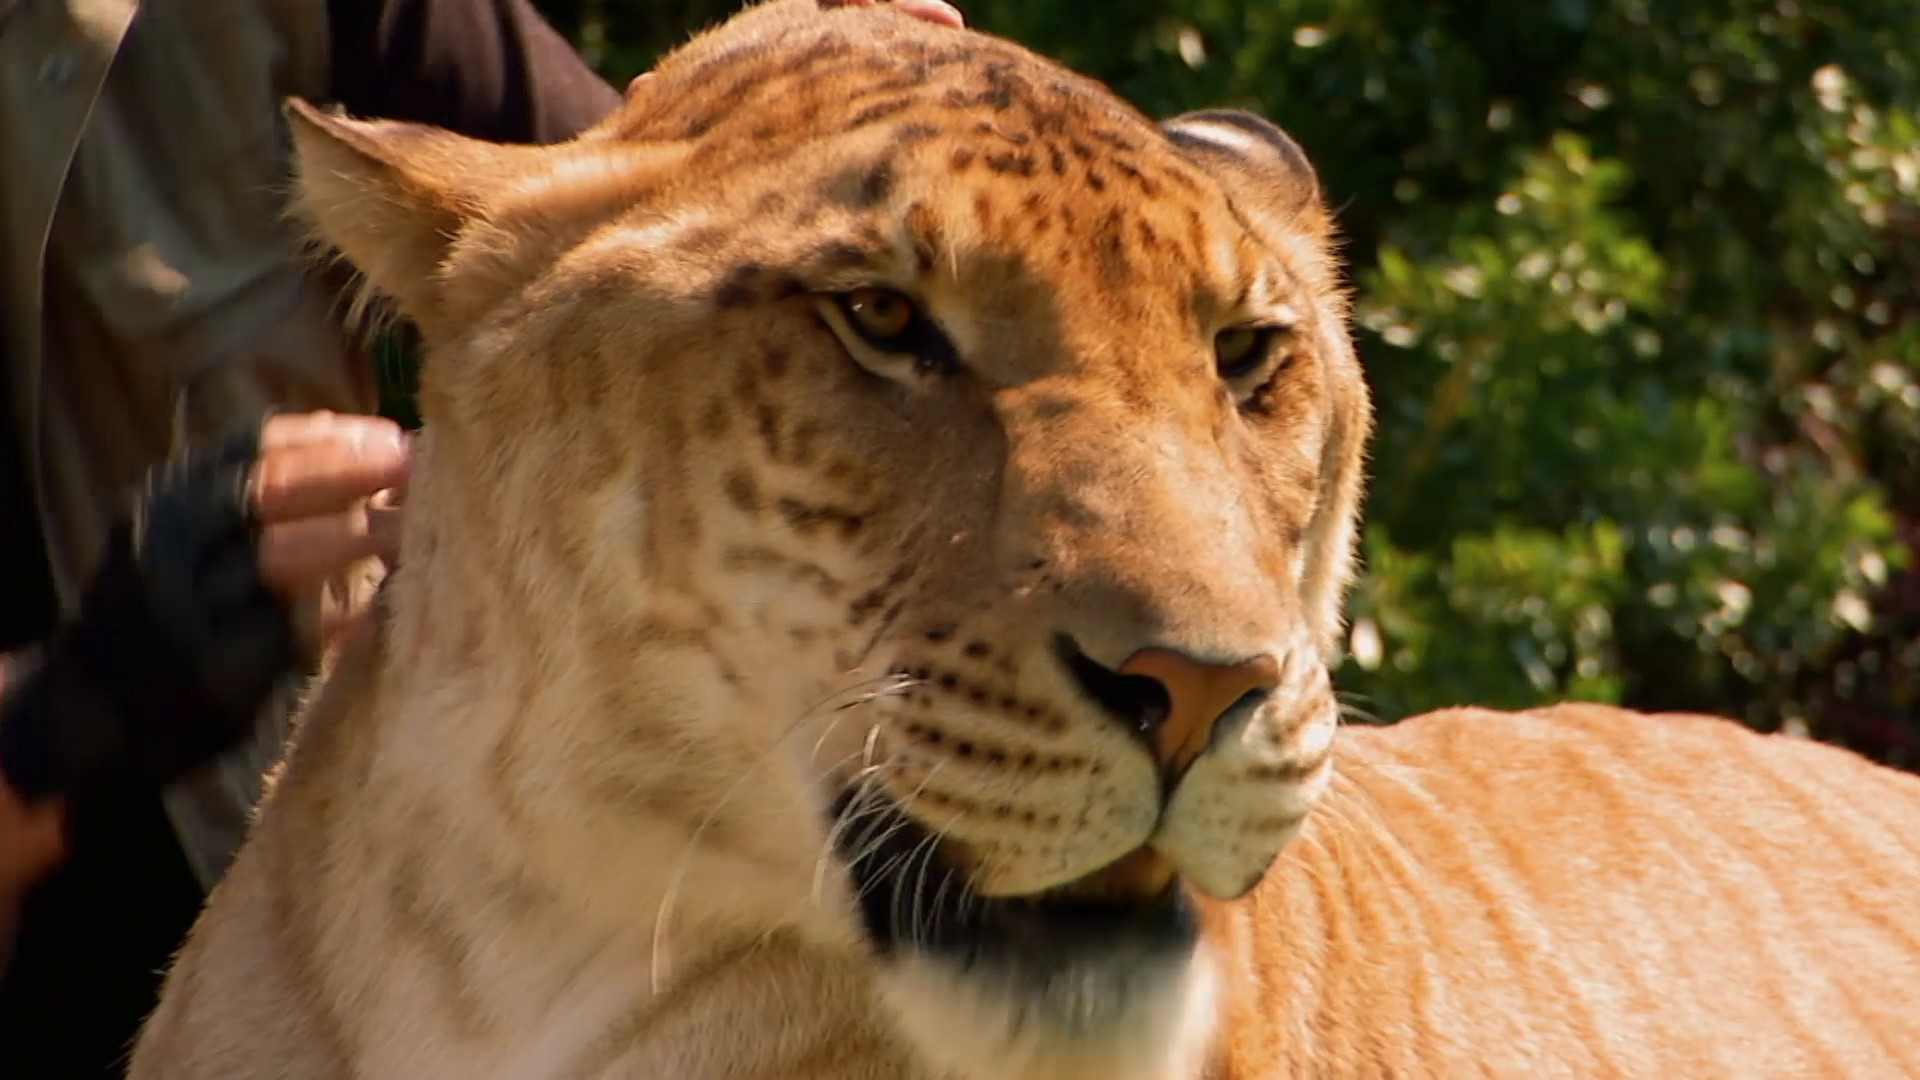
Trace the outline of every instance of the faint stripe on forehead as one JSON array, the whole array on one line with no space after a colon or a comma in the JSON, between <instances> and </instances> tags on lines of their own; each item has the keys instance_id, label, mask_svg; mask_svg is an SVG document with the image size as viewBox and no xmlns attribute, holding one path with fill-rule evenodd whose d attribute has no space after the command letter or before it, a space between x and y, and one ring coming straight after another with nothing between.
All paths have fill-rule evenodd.
<instances>
[{"instance_id":1,"label":"faint stripe on forehead","mask_svg":"<svg viewBox=\"0 0 1920 1080\"><path fill-rule=\"evenodd\" d=\"M500 191L505 201L516 202L577 196L594 187L603 186L611 193L617 185L631 179L643 166L664 167L667 163L657 148L621 147L604 143L580 144L576 152L565 152L541 158L536 170L504 186Z\"/></svg>"},{"instance_id":2,"label":"faint stripe on forehead","mask_svg":"<svg viewBox=\"0 0 1920 1080\"><path fill-rule=\"evenodd\" d=\"M589 238L581 249L607 253L630 252L639 255L651 255L678 249L688 234L711 228L714 218L706 209L692 208L664 217L653 217L641 222L612 224Z\"/></svg>"},{"instance_id":3,"label":"faint stripe on forehead","mask_svg":"<svg viewBox=\"0 0 1920 1080\"><path fill-rule=\"evenodd\" d=\"M1224 230L1217 227L1210 227L1212 237L1207 249L1215 282L1236 282L1236 289L1242 280L1243 261L1240 256L1241 238L1238 230Z\"/></svg>"}]
</instances>

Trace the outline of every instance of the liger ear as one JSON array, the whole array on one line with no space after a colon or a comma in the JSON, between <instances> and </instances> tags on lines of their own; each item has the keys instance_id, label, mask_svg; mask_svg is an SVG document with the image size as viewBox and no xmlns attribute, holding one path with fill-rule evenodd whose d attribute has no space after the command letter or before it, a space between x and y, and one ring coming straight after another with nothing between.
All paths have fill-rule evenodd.
<instances>
[{"instance_id":1,"label":"liger ear","mask_svg":"<svg viewBox=\"0 0 1920 1080\"><path fill-rule=\"evenodd\" d=\"M1345 594L1354 573L1359 513L1364 491L1364 451L1372 426L1371 403L1345 324L1346 303L1333 252L1334 223L1315 170L1299 144L1272 122L1245 111L1216 109L1188 113L1164 122L1162 128L1181 153L1215 178L1240 215L1275 248L1287 253L1291 265L1339 316L1322 322L1322 359L1337 376L1328 380L1328 430L1321 452L1318 502L1305 537L1300 591L1305 613L1324 655L1331 663L1339 654Z\"/></svg>"},{"instance_id":2,"label":"liger ear","mask_svg":"<svg viewBox=\"0 0 1920 1080\"><path fill-rule=\"evenodd\" d=\"M447 327L449 316L443 292L443 271L453 244L467 226L481 216L488 191L500 182L510 150L428 126L388 121L362 121L327 112L295 97L285 107L295 146L295 210L322 243L338 250L378 292L387 296L430 337Z\"/></svg>"},{"instance_id":3,"label":"liger ear","mask_svg":"<svg viewBox=\"0 0 1920 1080\"><path fill-rule=\"evenodd\" d=\"M1282 129L1264 118L1242 110L1210 109L1183 114L1163 122L1162 128L1172 142L1194 162L1220 178L1234 201L1246 213L1274 218L1274 224L1286 226L1320 240L1329 239L1333 221L1325 208L1319 179L1302 147Z\"/></svg>"}]
</instances>

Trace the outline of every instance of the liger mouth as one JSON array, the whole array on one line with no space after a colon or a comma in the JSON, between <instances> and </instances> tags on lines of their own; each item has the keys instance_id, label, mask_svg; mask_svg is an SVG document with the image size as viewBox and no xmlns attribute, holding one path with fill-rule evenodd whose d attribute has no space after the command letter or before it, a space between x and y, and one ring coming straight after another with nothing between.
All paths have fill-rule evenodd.
<instances>
[{"instance_id":1,"label":"liger mouth","mask_svg":"<svg viewBox=\"0 0 1920 1080\"><path fill-rule=\"evenodd\" d=\"M942 841L885 796L847 794L834 803L836 850L849 869L865 934L882 959L913 953L968 972L987 972L1038 988L1083 977L1090 971L1143 971L1187 960L1198 946L1198 918L1184 890L1143 851L1068 885L1027 897L982 897L970 890L967 873Z\"/></svg>"}]
</instances>

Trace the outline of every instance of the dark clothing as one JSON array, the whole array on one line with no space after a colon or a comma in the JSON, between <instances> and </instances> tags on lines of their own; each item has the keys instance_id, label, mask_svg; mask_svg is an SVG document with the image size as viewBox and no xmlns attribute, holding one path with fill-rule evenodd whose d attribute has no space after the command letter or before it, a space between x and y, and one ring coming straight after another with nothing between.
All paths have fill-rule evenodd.
<instances>
[{"instance_id":1,"label":"dark clothing","mask_svg":"<svg viewBox=\"0 0 1920 1080\"><path fill-rule=\"evenodd\" d=\"M593 124L619 104L620 95L584 65L572 48L526 0L332 0L327 4L331 97L354 115L408 120L431 124L494 142L545 143L563 140ZM37 641L51 628L57 606L21 455L10 384L0 379L0 568L0 653Z\"/></svg>"},{"instance_id":2,"label":"dark clothing","mask_svg":"<svg viewBox=\"0 0 1920 1080\"><path fill-rule=\"evenodd\" d=\"M620 104L620 95L584 65L570 45L524 0L331 0L328 15L332 39L330 81L334 96L352 115L417 121L499 143L548 143L564 140L592 125Z\"/></svg>"},{"instance_id":3,"label":"dark clothing","mask_svg":"<svg viewBox=\"0 0 1920 1080\"><path fill-rule=\"evenodd\" d=\"M162 807L157 790L127 790L80 808L69 819L70 857L59 871L28 897L21 913L12 959L0 988L0 1076L25 1080L86 1080L121 1076L138 1027L156 1003L162 974L205 899Z\"/></svg>"},{"instance_id":4,"label":"dark clothing","mask_svg":"<svg viewBox=\"0 0 1920 1080\"><path fill-rule=\"evenodd\" d=\"M69 862L27 900L12 960L0 983L0 1076L36 1080L120 1076L137 1026L154 1004L160 973L190 925L204 897L155 791L122 790L73 812ZM327 5L330 97L354 115L425 122L496 142L551 142L570 137L617 106L621 95L593 74L526 0L333 0ZM0 649L13 649L48 636L56 608L30 490L23 476L15 409L0 399L0 629Z\"/></svg>"}]
</instances>

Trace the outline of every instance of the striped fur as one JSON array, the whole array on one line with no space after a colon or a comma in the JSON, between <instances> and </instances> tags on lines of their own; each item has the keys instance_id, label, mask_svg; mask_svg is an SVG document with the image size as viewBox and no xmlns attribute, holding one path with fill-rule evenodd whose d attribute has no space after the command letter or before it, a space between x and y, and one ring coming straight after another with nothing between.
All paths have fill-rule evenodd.
<instances>
[{"instance_id":1,"label":"striped fur","mask_svg":"<svg viewBox=\"0 0 1920 1080\"><path fill-rule=\"evenodd\" d=\"M1518 715L1463 708L1418 717L1386 729L1348 729L1337 751L1339 774L1309 826L1255 894L1210 914L1216 946L1244 961L1224 1019L1227 1036L1214 1080L1280 1076L1887 1078L1920 1076L1920 919L1920 778L1880 768L1842 750L1784 737L1758 736L1720 718L1642 715L1599 705L1566 705Z\"/></svg>"},{"instance_id":2,"label":"striped fur","mask_svg":"<svg viewBox=\"0 0 1920 1080\"><path fill-rule=\"evenodd\" d=\"M1331 253L1333 227L1306 156L1265 120L1217 109L1153 125L1099 87L1008 44L871 8L819 11L812 0L775 0L690 43L603 125L562 147L505 147L293 107L303 213L427 338L421 442L400 560L374 624L343 648L315 693L250 839L177 960L133 1057L132 1080L378 1077L861 1080L1183 1080L1286 1076L1892 1076L1912 1073L1920 1032L1910 900L1920 879L1917 782L1820 746L1754 737L1727 723L1570 707L1554 714L1439 714L1386 730L1338 729L1328 674L1351 557L1369 412ZM1175 768L1157 755L1150 704L1128 713L1089 680L1149 648L1272 674ZM910 298L926 325L887 349L854 331L847 293L875 287ZM1252 325L1271 346L1225 365L1216 334Z\"/></svg>"}]
</instances>

